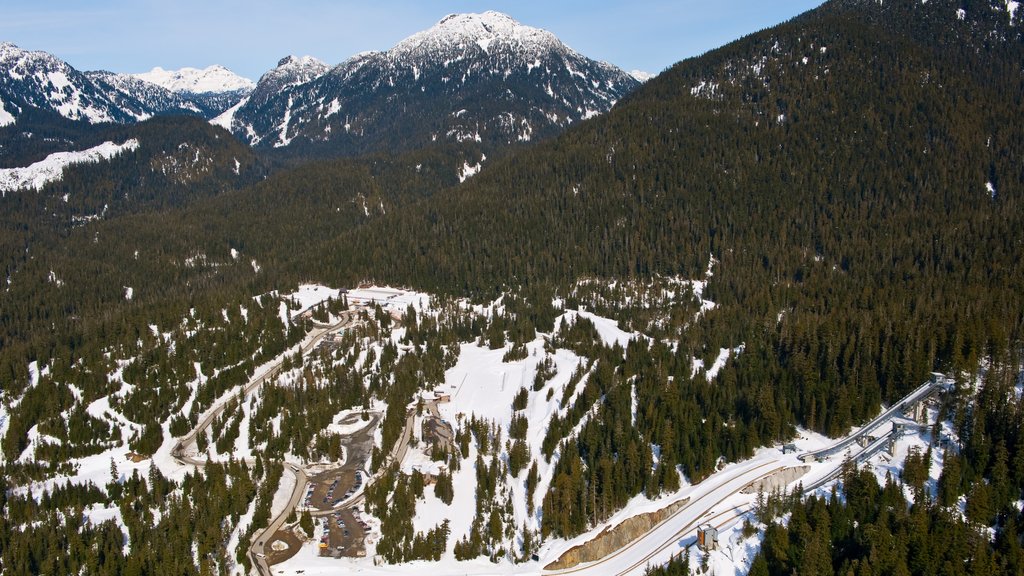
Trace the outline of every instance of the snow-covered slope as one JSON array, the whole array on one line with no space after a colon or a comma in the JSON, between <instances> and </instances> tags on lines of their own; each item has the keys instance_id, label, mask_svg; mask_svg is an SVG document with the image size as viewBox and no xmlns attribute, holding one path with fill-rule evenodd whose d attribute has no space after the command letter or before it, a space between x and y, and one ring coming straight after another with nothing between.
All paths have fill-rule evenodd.
<instances>
[{"instance_id":1,"label":"snow-covered slope","mask_svg":"<svg viewBox=\"0 0 1024 576\"><path fill-rule=\"evenodd\" d=\"M137 139L131 139L119 145L109 141L89 149L75 152L62 152L50 154L45 159L23 168L16 168L0 169L0 193L24 189L40 190L48 183L60 180L66 167L73 164L99 161L109 159L125 151L132 151L138 149L139 143Z\"/></svg>"},{"instance_id":2,"label":"snow-covered slope","mask_svg":"<svg viewBox=\"0 0 1024 576\"><path fill-rule=\"evenodd\" d=\"M184 96L157 85L142 80L130 74L120 74L104 71L91 71L84 74L98 86L103 89L111 100L121 105L124 109L133 111L140 119L153 115L168 113L187 114L203 114L204 110Z\"/></svg>"},{"instance_id":3,"label":"snow-covered slope","mask_svg":"<svg viewBox=\"0 0 1024 576\"><path fill-rule=\"evenodd\" d=\"M260 78L252 92L236 104L212 120L211 123L230 130L233 122L235 113L242 107L255 107L263 105L269 100L286 88L308 82L317 78L329 71L331 67L327 64L311 56L303 56L299 57L290 55L281 59L276 67L267 72Z\"/></svg>"},{"instance_id":4,"label":"snow-covered slope","mask_svg":"<svg viewBox=\"0 0 1024 576\"><path fill-rule=\"evenodd\" d=\"M256 91L269 94L266 100L253 98L233 112L230 124L232 131L253 143L270 146L328 141L344 150L361 150L407 148L438 141L517 142L552 133L572 123L607 111L615 102L640 84L634 77L609 64L593 61L568 48L549 32L520 24L505 14L496 13L448 15L431 29L412 35L388 51L359 54L311 80L271 92L258 86ZM259 83L268 85L276 76L269 73Z\"/></svg>"},{"instance_id":5,"label":"snow-covered slope","mask_svg":"<svg viewBox=\"0 0 1024 576\"><path fill-rule=\"evenodd\" d=\"M62 60L46 52L24 50L10 43L0 43L0 126L11 125L27 107L45 110L75 121L131 123L164 114L190 114L211 118L235 104L252 89L253 83L217 65L203 70L185 69L168 73L159 69L144 75L119 74L105 71L81 72Z\"/></svg>"},{"instance_id":6,"label":"snow-covered slope","mask_svg":"<svg viewBox=\"0 0 1024 576\"><path fill-rule=\"evenodd\" d=\"M178 70L165 70L158 66L147 72L132 75L136 78L162 87L173 92L187 92L196 93L249 91L256 86L250 79L242 77L219 65L213 65L203 69L185 67Z\"/></svg>"},{"instance_id":7,"label":"snow-covered slope","mask_svg":"<svg viewBox=\"0 0 1024 576\"><path fill-rule=\"evenodd\" d=\"M54 112L70 120L87 121L91 123L136 121L146 116L137 111L138 106L133 104L125 109L87 77L62 60L46 52L24 50L9 42L0 43L0 102L3 110L0 114L0 124L6 125L14 122L27 106Z\"/></svg>"}]
</instances>

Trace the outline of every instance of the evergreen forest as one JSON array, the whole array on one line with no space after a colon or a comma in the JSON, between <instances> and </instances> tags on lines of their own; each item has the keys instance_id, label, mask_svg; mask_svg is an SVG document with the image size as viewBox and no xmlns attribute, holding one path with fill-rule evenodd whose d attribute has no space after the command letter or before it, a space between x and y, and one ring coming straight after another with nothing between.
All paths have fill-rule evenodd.
<instances>
[{"instance_id":1,"label":"evergreen forest","mask_svg":"<svg viewBox=\"0 0 1024 576\"><path fill-rule=\"evenodd\" d=\"M383 403L382 445L394 444L415 394L441 384L465 345L507 350L504 362L536 361L538 376L517 395L507 436L489 422L466 418L454 425L455 450L431 455L450 470L475 469L477 490L472 530L452 550L459 559L526 562L546 539L576 537L610 518L637 494L658 498L767 446L790 440L799 428L835 437L867 420L939 371L956 379L939 412L956 432L937 485L925 483L931 452L909 456L902 477L883 481L851 464L831 494L767 494L748 529L764 535L751 574L1024 574L1024 438L1021 391L1024 345L1024 29L990 0L831 0L802 16L673 65L601 115L541 141L493 152L462 142L340 158L252 150L221 129L188 118L158 118L132 126L86 126L39 114L25 119L39 134L95 142L139 139L140 149L102 164L76 166L39 191L0 197L0 402L4 407L0 483L0 570L5 574L226 574L250 564L243 543L267 520L286 454L314 461L337 452L337 439L322 432L336 413ZM399 319L371 306L334 350L294 356L258 402L239 397L199 442L224 458L179 478L120 474L114 461L106 486L46 483L47 478L72 475L69 463L126 442L144 458L197 424L198 414L311 333L318 320L294 318L300 305L283 296L307 281L344 288L367 284L402 286L435 295L430 316L409 308ZM380 520L379 554L390 562L438 558L449 535L447 522L417 533L410 522L425 493L452 502L448 471L433 485L385 465L384 448L371 461L381 480L367 489L366 511ZM579 357L537 454L526 449L526 402L553 398L554 357L561 352ZM5 126L0 165L24 165L52 151L44 138L22 138ZM557 321L570 310L587 310L649 337L610 346L586 317ZM512 497L524 490L541 518L537 532L516 524ZM115 501L126 533L114 522L82 523L84 509ZM242 436L265 450L253 463L226 458ZM113 423L85 409L105 396L130 423ZM700 563L685 555L649 574L693 574ZM336 316L348 303L331 299L315 312L321 320ZM537 461L553 465L552 481L538 494ZM709 367L722 349L730 359L711 379L693 361ZM481 161L481 173L460 182L460 167ZM526 353L538 337L545 341L538 359Z\"/></svg>"}]
</instances>

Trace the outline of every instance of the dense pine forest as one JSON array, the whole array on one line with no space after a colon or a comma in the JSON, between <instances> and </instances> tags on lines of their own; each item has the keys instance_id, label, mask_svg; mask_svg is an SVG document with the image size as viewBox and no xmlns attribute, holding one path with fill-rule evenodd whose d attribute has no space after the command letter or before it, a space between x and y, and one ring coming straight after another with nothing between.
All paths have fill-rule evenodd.
<instances>
[{"instance_id":1,"label":"dense pine forest","mask_svg":"<svg viewBox=\"0 0 1024 576\"><path fill-rule=\"evenodd\" d=\"M481 499L472 535L456 547L458 556L527 559L539 539L576 536L610 517L635 495L657 496L709 475L719 461L747 458L757 447L791 439L797 426L836 437L940 371L959 382L940 414L954 423L959 440L933 493L922 487L913 462L886 484L850 466L833 497L782 495L757 513L765 541L751 571L758 574L1021 574L1024 449L1019 378L1024 326L1024 92L1022 23L988 1L832 0L803 16L675 65L628 96L610 112L545 141L484 158L472 144L302 163L292 155L259 156L227 133L196 120L158 119L132 127L67 126L41 115L36 129L51 136L86 134L89 141L140 139L140 149L107 163L76 167L37 193L8 193L0 199L0 251L6 279L0 301L0 401L13 408L3 436L0 566L9 574L66 573L227 573L244 555L226 547L240 515L251 508L263 523L281 467L232 462L177 480L120 478L114 465L109 486L52 487L41 499L9 489L56 474L64 459L102 452L122 431L85 413L83 405L119 390L113 371L132 387L117 407L136 424L132 449L149 456L170 433L185 434L199 413L174 417L188 401L201 408L252 375L254 368L300 341L312 324L280 320L278 292L308 280L346 287L370 280L437 293L443 313L426 319L409 312L399 321L409 340L400 351L384 342L394 320L378 310L333 356L294 359L294 387L270 387L259 406L236 405L210 441L227 454L247 416L249 438L266 443L266 457L328 455L333 439L315 435L337 411L384 400L395 409L384 418L384 440L398 437L404 408L417 391L439 383L463 342L510 348L510 361L539 333L582 359L557 417L545 432L544 454L523 455L525 428L500 441L480 422L456 428L458 454L436 454L451 468L476 466ZM434 557L447 527L415 534L407 521L424 489L419 480L391 471L368 499L390 537L389 560ZM510 522L509 485L530 475L530 457L554 462L554 480L540 499L541 531L536 535ZM554 320L567 309L589 309L653 340L606 346L585 318L559 326ZM117 498L132 546L129 556L114 523L81 528L81 509ZM0 153L4 166L37 159L51 150L41 139L25 139ZM692 359L712 360L720 349L739 350L709 384ZM20 461L33 428L61 441ZM503 304L490 313L466 312L453 299ZM693 573L698 566L683 558L651 574ZM460 183L461 168L483 160L482 173ZM542 394L553 374L541 372L527 394ZM521 534L520 550L500 549L508 534ZM677 287L683 281L707 281L701 294ZM208 167L184 161L202 155Z\"/></svg>"}]
</instances>

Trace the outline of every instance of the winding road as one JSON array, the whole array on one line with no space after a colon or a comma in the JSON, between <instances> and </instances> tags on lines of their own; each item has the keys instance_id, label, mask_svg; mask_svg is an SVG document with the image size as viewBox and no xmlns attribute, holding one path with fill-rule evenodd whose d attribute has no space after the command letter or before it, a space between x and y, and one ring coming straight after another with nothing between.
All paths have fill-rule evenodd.
<instances>
[{"instance_id":1,"label":"winding road","mask_svg":"<svg viewBox=\"0 0 1024 576\"><path fill-rule=\"evenodd\" d=\"M206 410L195 427L187 434L179 438L170 455L183 464L202 466L205 461L194 458L186 453L186 449L195 443L199 434L207 429L212 423L225 409L232 399L236 398L237 394L222 395L222 399ZM307 336L300 349L303 355L309 353L328 333L353 326L358 318L358 311L349 310L341 313L339 321L333 325L316 327ZM274 364L265 366L261 371L253 376L246 385L242 386L242 395L247 396L254 390L277 375L289 350L284 354L280 355Z\"/></svg>"},{"instance_id":2,"label":"winding road","mask_svg":"<svg viewBox=\"0 0 1024 576\"><path fill-rule=\"evenodd\" d=\"M265 552L266 536L274 534L284 523L288 516L298 503L307 480L307 475L299 465L282 462L285 472L291 472L296 478L295 487L287 506L275 517L271 519L269 526L254 535L249 551L250 558L257 572L264 576L271 575ZM187 452L196 442L196 438L208 428L223 412L237 393L223 395L222 399L206 410L195 427L187 434L179 438L171 452L171 456L182 465L204 466L206 459ZM308 334L299 348L304 356L313 350L323 339L329 333L351 327L356 323L359 313L355 309L341 312L338 322L325 326L317 326ZM247 382L241 389L243 397L247 396L260 386L276 377L280 370L286 356L294 352L290 351L281 354L273 364L266 365Z\"/></svg>"},{"instance_id":3,"label":"winding road","mask_svg":"<svg viewBox=\"0 0 1024 576\"><path fill-rule=\"evenodd\" d=\"M249 553L250 557L257 572L262 575L270 575L269 565L266 560L266 546L277 531L281 529L291 511L295 509L303 495L303 491L307 480L307 475L303 469L295 465L285 464L285 470L290 469L296 477L296 482L291 496L286 506L277 516L272 519L267 527L258 531L253 535Z\"/></svg>"}]
</instances>

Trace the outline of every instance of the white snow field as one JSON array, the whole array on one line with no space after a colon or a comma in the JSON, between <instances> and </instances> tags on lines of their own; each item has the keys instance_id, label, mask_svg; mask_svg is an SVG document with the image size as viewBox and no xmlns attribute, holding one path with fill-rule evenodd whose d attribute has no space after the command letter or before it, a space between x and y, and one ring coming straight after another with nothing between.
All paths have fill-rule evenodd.
<instances>
[{"instance_id":1,"label":"white snow field","mask_svg":"<svg viewBox=\"0 0 1024 576\"><path fill-rule=\"evenodd\" d=\"M138 149L140 143L135 139L130 139L122 144L118 144L108 141L92 148L75 152L59 152L50 154L44 159L25 167L0 169L0 193L4 194L17 190L28 189L39 191L47 184L61 180L65 168L71 165L85 163L92 163L110 159L126 151L133 151Z\"/></svg>"}]
</instances>

